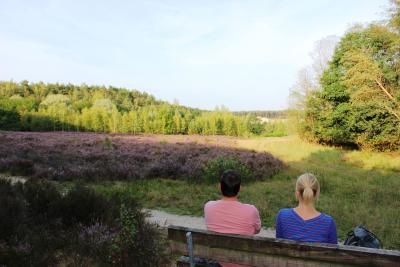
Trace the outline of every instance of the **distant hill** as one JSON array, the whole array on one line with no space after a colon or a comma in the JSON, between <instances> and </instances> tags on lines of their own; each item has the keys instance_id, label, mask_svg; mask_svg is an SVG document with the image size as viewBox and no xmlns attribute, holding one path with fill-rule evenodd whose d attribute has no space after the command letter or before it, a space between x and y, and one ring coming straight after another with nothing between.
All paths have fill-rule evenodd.
<instances>
[{"instance_id":1,"label":"distant hill","mask_svg":"<svg viewBox=\"0 0 400 267\"><path fill-rule=\"evenodd\" d=\"M135 90L131 90L109 86L63 84L57 83L31 83L27 81L18 82L8 81L0 81L0 129L5 130L40 131L82 131L122 133L193 134L242 136L257 135L262 134L264 129L262 123L256 118L257 114L251 114L233 113L225 110L213 111L206 111L187 107L162 101L149 94Z\"/></svg>"}]
</instances>

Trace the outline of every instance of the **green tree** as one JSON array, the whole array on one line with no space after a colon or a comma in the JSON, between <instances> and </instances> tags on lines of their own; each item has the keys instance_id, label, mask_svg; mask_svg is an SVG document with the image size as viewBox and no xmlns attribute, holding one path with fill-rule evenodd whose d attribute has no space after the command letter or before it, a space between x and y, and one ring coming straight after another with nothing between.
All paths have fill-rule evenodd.
<instances>
[{"instance_id":1,"label":"green tree","mask_svg":"<svg viewBox=\"0 0 400 267\"><path fill-rule=\"evenodd\" d=\"M400 144L400 58L400 35L381 25L371 25L366 28L357 28L349 32L343 37L335 51L333 58L328 68L321 77L322 90L314 93L308 97L305 112L305 118L303 126L303 135L320 142L342 145L356 145L362 148L381 150L397 150Z\"/></svg>"}]
</instances>

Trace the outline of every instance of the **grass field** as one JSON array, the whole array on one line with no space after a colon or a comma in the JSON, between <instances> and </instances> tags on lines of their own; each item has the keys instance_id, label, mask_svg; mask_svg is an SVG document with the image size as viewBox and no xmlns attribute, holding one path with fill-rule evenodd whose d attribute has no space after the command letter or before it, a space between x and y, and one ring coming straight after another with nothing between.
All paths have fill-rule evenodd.
<instances>
[{"instance_id":1,"label":"grass field","mask_svg":"<svg viewBox=\"0 0 400 267\"><path fill-rule=\"evenodd\" d=\"M358 224L364 224L381 238L386 248L400 248L400 155L396 153L379 153L352 151L306 143L294 136L277 138L228 139L226 145L259 151L268 151L285 162L284 170L267 180L243 184L240 195L240 201L254 204L259 209L264 227L274 227L275 216L279 209L296 205L294 194L294 185L297 176L307 171L316 174L321 184L321 196L318 203L318 209L333 216L337 223L339 236L342 240L348 231ZM117 190L124 191L135 196L148 208L156 208L179 214L202 215L204 202L220 198L218 184L208 185L179 180L163 179L156 179L133 182L105 182L93 184L96 189L107 194ZM211 143L215 141L211 138L204 137L203 141Z\"/></svg>"}]
</instances>

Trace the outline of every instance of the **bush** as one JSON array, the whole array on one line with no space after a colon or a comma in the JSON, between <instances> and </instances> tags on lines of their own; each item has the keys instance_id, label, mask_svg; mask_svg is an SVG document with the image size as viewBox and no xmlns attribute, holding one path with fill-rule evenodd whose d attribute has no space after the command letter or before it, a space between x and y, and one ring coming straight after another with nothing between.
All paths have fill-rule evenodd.
<instances>
[{"instance_id":1,"label":"bush","mask_svg":"<svg viewBox=\"0 0 400 267\"><path fill-rule=\"evenodd\" d=\"M263 136L268 137L278 137L287 136L288 134L288 123L282 120L280 121L272 121L264 124L264 129L262 133Z\"/></svg>"},{"instance_id":2,"label":"bush","mask_svg":"<svg viewBox=\"0 0 400 267\"><path fill-rule=\"evenodd\" d=\"M234 158L226 157L218 157L209 161L208 161L203 170L203 181L209 183L213 183L218 182L221 177L224 171L228 169L231 169L236 171L240 174L242 181L248 181L253 179L253 175L251 170L244 164L240 162Z\"/></svg>"},{"instance_id":3,"label":"bush","mask_svg":"<svg viewBox=\"0 0 400 267\"><path fill-rule=\"evenodd\" d=\"M96 222L91 225L86 226L82 225L79 226L77 231L78 231L77 239L75 243L77 253L74 254L74 258L76 262L80 262L82 266L83 265L89 265L90 261L103 262L103 263L112 262L110 254L110 250L114 236L116 235L116 230L111 228L107 225L100 222Z\"/></svg>"},{"instance_id":4,"label":"bush","mask_svg":"<svg viewBox=\"0 0 400 267\"><path fill-rule=\"evenodd\" d=\"M28 176L33 174L34 172L34 165L32 161L11 156L10 158L2 159L0 161L0 171L6 171L11 173L11 175L19 175Z\"/></svg>"},{"instance_id":5,"label":"bush","mask_svg":"<svg viewBox=\"0 0 400 267\"><path fill-rule=\"evenodd\" d=\"M70 226L81 224L84 225L90 225L98 221L102 221L106 220L111 217L109 213L113 211L110 203L103 196L91 189L82 185L78 184L73 188L68 193L62 200L62 202L58 204L58 209L61 213L60 216L64 224Z\"/></svg>"},{"instance_id":6,"label":"bush","mask_svg":"<svg viewBox=\"0 0 400 267\"><path fill-rule=\"evenodd\" d=\"M21 224L25 221L26 211L26 205L24 200L22 196L15 189L10 182L0 179L0 230L0 243L2 239L3 240L13 239L18 233L19 228Z\"/></svg>"},{"instance_id":7,"label":"bush","mask_svg":"<svg viewBox=\"0 0 400 267\"><path fill-rule=\"evenodd\" d=\"M50 220L54 220L59 212L59 207L56 206L61 200L61 196L55 187L55 186L48 182L44 181L37 181L35 182L26 182L24 186L22 191L28 207L29 212L32 218L36 220L36 223L43 223Z\"/></svg>"},{"instance_id":8,"label":"bush","mask_svg":"<svg viewBox=\"0 0 400 267\"><path fill-rule=\"evenodd\" d=\"M100 265L139 266L159 266L165 258L165 252L161 235L159 229L145 220L145 215L138 204L133 199L126 195L113 195L107 198L82 185L76 185L63 196L51 183L42 181L28 181L24 184L14 184L0 180L0 263L9 266L55 266L62 263L67 265L82 266Z\"/></svg>"},{"instance_id":9,"label":"bush","mask_svg":"<svg viewBox=\"0 0 400 267\"><path fill-rule=\"evenodd\" d=\"M111 254L112 264L120 266L159 266L161 262L160 259L164 258L163 252L166 244L159 242L160 238L160 233L154 225L146 224L144 214L136 210L129 206L122 204L120 207L119 223L120 222L118 233L114 236L111 248Z\"/></svg>"}]
</instances>

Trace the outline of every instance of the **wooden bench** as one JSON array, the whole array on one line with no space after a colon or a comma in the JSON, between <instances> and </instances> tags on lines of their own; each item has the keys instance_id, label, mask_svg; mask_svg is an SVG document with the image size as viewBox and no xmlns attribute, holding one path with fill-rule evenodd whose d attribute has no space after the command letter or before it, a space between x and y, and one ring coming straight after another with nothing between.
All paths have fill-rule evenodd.
<instances>
[{"instance_id":1,"label":"wooden bench","mask_svg":"<svg viewBox=\"0 0 400 267\"><path fill-rule=\"evenodd\" d=\"M208 231L175 226L168 226L168 238L170 242L170 248L172 253L180 255L188 255L188 251L186 239L186 232L192 233L194 255L206 259L260 267L297 267L336 266L377 266L381 267L396 266L400 266L400 251L367 248L339 245L326 244L304 243L280 239L251 236L252 237L213 233ZM177 266L189 266L187 260L182 260L177 262Z\"/></svg>"}]
</instances>

